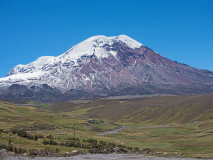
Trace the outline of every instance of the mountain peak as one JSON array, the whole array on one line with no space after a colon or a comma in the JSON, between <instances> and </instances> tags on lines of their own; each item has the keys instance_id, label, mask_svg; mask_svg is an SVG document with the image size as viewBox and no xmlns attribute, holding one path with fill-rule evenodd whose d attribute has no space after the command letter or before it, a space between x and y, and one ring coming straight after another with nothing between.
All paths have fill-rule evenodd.
<instances>
[{"instance_id":1,"label":"mountain peak","mask_svg":"<svg viewBox=\"0 0 213 160\"><path fill-rule=\"evenodd\" d=\"M84 41L102 43L111 43L116 41L119 42L119 41L124 43L129 47L134 49L139 48L143 45L142 44L131 38L126 35L113 36L109 37L103 35L99 35L91 37Z\"/></svg>"},{"instance_id":2,"label":"mountain peak","mask_svg":"<svg viewBox=\"0 0 213 160\"><path fill-rule=\"evenodd\" d=\"M105 48L106 45L109 45L111 47L116 42L121 42L133 49L139 48L143 45L142 44L129 37L125 35L115 36L109 37L102 35L98 35L89 38L78 44L73 47L63 54L59 56L59 59L63 60L61 61L63 62L68 61L72 61L76 63L78 59L82 57L83 56L90 56L94 55L98 58L105 58L110 56L111 55L115 57L115 59L117 54L116 52L111 50L109 51L108 52Z\"/></svg>"}]
</instances>

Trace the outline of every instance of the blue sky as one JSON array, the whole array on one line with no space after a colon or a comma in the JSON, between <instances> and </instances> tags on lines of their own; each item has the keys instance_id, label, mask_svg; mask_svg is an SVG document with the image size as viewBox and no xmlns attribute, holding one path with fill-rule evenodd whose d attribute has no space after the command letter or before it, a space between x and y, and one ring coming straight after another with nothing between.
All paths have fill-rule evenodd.
<instances>
[{"instance_id":1,"label":"blue sky","mask_svg":"<svg viewBox=\"0 0 213 160\"><path fill-rule=\"evenodd\" d=\"M125 0L33 0L0 0L0 77L4 76L14 67L19 64L27 64L35 60L41 56L57 56L63 53L70 48L80 42L92 36L98 35L113 36L124 34L136 40L164 56L172 60L187 64L200 69L207 69L213 71L213 0Z\"/></svg>"}]
</instances>

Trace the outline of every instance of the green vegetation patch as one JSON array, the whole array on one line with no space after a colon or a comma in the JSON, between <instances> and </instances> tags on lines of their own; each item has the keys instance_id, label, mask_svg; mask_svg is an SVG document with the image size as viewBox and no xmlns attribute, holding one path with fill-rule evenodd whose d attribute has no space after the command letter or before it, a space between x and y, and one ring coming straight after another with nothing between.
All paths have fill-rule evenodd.
<instances>
[{"instance_id":1,"label":"green vegetation patch","mask_svg":"<svg viewBox=\"0 0 213 160\"><path fill-rule=\"evenodd\" d=\"M25 149L27 153L34 153L31 151L38 151L48 149L50 151L56 151L62 154L69 152L75 149L87 152L93 147L100 149L106 148L112 146L123 147L129 150L143 150L146 148L151 150L158 155L174 155L174 153L183 154L187 157L193 157L201 156L204 158L213 158L213 112L212 108L213 100L213 95L199 96L185 96L155 97L121 100L111 100L103 99L91 101L86 101L78 100L74 101L62 102L55 104L43 104L32 102L27 102L36 106L21 106L4 102L0 102L0 144L8 145L10 140L14 151L14 147ZM110 134L102 135L98 134L121 128L121 126L127 127L115 134ZM91 142L88 141L90 138Z\"/></svg>"}]
</instances>

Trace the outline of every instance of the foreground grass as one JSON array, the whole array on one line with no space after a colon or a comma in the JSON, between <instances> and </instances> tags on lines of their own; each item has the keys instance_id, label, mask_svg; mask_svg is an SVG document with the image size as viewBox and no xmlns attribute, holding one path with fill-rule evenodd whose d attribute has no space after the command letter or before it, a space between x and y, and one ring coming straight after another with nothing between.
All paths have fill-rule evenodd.
<instances>
[{"instance_id":1,"label":"foreground grass","mask_svg":"<svg viewBox=\"0 0 213 160\"><path fill-rule=\"evenodd\" d=\"M46 106L42 103L42 107L38 108L30 106L20 106L4 102L0 102L0 129L4 131L0 133L0 144L7 144L11 140L14 146L26 148L27 150L32 149L43 150L47 148L50 150L56 150L56 148L63 154L70 152L75 149L85 151L89 149L85 149L73 147L68 147L57 145L42 145L43 139L39 139L36 141L20 137L11 133L11 128L25 129L31 134L43 134L45 137L51 134L59 142L65 141L69 138L75 137L73 128L74 124L79 124L75 126L75 135L81 139L93 139L116 143L118 145L122 145L134 147L139 147L140 149L149 148L159 155L186 155L183 157L195 157L200 156L204 158L213 158L213 124L211 107L206 111L202 111L202 114L198 114L199 106L193 104L185 108L185 113L184 111L184 107L180 107L178 111L175 106L163 108L166 111L157 117L154 117L161 108L154 105L150 108L147 106L148 101L145 107L139 107L139 100L123 101L118 101L114 100L106 101L104 99L104 105L101 101L90 102L92 103L78 101L74 103L74 105L69 108L70 102L62 107L66 111L60 111L58 110L53 112L41 108L49 108L50 105ZM96 134L109 131L120 127L121 126L126 126L127 128L116 134L101 136ZM103 121L103 123L88 123L87 119L93 119L97 122ZM132 104L132 113L129 108ZM194 114L188 114L188 118L186 113L196 113ZM146 128L134 128L136 127L148 127ZM113 108L114 105L119 108ZM38 102L37 106L41 106ZM119 113L119 117L115 115ZM152 127L154 126L162 126L160 127ZM192 112L193 108L196 111ZM193 121L188 121L189 118ZM103 109L103 114L101 111Z\"/></svg>"},{"instance_id":2,"label":"foreground grass","mask_svg":"<svg viewBox=\"0 0 213 160\"><path fill-rule=\"evenodd\" d=\"M212 143L213 136L212 134L208 134L213 130L211 129L203 128L199 128L198 125L187 124L185 125L176 126L157 128L159 127L153 128L138 129L128 128L120 132L118 135L109 135L109 137L118 139L124 143L124 144L132 146L136 146L140 148L149 148L155 151L155 152L159 152L164 153L170 155L181 154L185 154L185 157L194 157L201 156L204 158L212 158L213 156L213 141Z\"/></svg>"}]
</instances>

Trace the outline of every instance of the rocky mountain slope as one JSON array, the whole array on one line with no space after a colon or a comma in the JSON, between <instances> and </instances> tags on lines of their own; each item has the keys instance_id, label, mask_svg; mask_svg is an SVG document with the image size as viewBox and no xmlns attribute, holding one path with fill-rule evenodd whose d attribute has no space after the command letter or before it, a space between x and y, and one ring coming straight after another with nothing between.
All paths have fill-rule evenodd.
<instances>
[{"instance_id":1,"label":"rocky mountain slope","mask_svg":"<svg viewBox=\"0 0 213 160\"><path fill-rule=\"evenodd\" d=\"M213 93L213 72L198 69L168 59L164 57L138 42L125 35L115 36L117 37L94 36L76 45L63 54L56 57L47 56L39 58L35 61L26 65L18 65L10 71L6 77L0 79L0 98L15 98L20 97L43 100L51 100L70 99L83 98L87 99L101 97L119 95L152 94L185 94L208 93Z\"/></svg>"}]
</instances>

